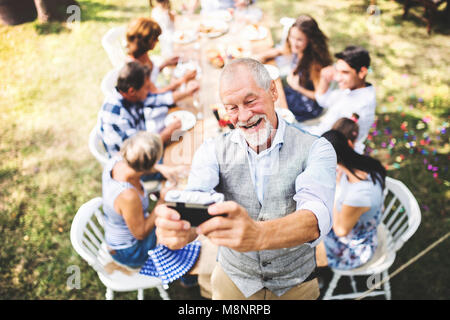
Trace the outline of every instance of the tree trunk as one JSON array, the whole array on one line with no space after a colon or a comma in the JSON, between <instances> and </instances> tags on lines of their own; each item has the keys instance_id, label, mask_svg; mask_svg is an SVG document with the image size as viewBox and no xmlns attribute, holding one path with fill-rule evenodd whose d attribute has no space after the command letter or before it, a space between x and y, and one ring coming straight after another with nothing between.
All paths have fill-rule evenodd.
<instances>
[{"instance_id":1,"label":"tree trunk","mask_svg":"<svg viewBox=\"0 0 450 320\"><path fill-rule=\"evenodd\" d=\"M63 21L67 19L68 15L66 11L70 5L80 5L74 0L34 0L37 11L39 22L59 21Z\"/></svg>"},{"instance_id":2,"label":"tree trunk","mask_svg":"<svg viewBox=\"0 0 450 320\"><path fill-rule=\"evenodd\" d=\"M35 5L33 0L23 0L19 1L15 0L0 0L0 19L4 24L11 25L16 25L21 24L26 22L30 22L35 20L37 16Z\"/></svg>"}]
</instances>

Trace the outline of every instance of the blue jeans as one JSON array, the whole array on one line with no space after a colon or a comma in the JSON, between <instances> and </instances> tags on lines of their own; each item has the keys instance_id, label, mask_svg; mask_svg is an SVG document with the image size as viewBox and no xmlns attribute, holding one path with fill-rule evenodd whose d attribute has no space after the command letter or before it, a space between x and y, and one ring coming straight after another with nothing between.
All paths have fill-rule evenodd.
<instances>
[{"instance_id":1,"label":"blue jeans","mask_svg":"<svg viewBox=\"0 0 450 320\"><path fill-rule=\"evenodd\" d=\"M114 258L113 259L120 263L128 266L132 268L136 268L140 267L144 265L148 258L148 251L152 249L156 246L156 240L155 227L148 236L143 240L139 240L132 246L128 248L123 249L115 250L114 249L115 253L110 255Z\"/></svg>"}]
</instances>

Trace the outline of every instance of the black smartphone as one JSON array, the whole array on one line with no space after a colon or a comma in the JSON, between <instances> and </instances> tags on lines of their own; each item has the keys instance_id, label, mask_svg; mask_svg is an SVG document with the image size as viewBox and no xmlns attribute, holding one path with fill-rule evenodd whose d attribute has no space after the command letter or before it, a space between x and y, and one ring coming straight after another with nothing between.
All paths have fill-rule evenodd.
<instances>
[{"instance_id":1,"label":"black smartphone","mask_svg":"<svg viewBox=\"0 0 450 320\"><path fill-rule=\"evenodd\" d=\"M208 208L210 204L206 205L200 204L185 203L175 202L166 203L167 206L175 210L180 213L181 220L185 220L190 222L191 226L195 227L212 218L216 216L227 216L226 214L214 215L210 215L208 212Z\"/></svg>"}]
</instances>

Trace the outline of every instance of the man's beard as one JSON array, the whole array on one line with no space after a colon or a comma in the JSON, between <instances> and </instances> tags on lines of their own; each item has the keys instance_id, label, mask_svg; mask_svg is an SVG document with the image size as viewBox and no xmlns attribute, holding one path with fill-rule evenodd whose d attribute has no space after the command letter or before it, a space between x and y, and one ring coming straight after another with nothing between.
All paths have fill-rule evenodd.
<instances>
[{"instance_id":1,"label":"man's beard","mask_svg":"<svg viewBox=\"0 0 450 320\"><path fill-rule=\"evenodd\" d=\"M237 122L236 127L240 129L240 131L243 135L248 144L252 147L256 147L267 146L268 141L271 135L273 128L272 124L268 120L267 116L263 114L256 114L246 122ZM253 124L259 121L261 118L264 122L264 126L257 131L251 133L244 129L246 128L241 129L241 127L248 126L248 124Z\"/></svg>"}]
</instances>

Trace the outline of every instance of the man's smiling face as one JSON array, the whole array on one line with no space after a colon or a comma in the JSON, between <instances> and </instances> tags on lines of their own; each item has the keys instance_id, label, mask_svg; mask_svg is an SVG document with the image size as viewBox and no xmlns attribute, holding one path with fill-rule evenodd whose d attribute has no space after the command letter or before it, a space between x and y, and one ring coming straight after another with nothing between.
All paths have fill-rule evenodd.
<instances>
[{"instance_id":1,"label":"man's smiling face","mask_svg":"<svg viewBox=\"0 0 450 320\"><path fill-rule=\"evenodd\" d=\"M271 137L272 129L277 127L277 118L274 107L274 103L278 97L275 84L272 80L269 91L266 91L257 84L250 71L244 66L237 66L232 76L225 77L221 82L220 89L220 95L223 103L233 125L241 130L248 144L254 148L267 144Z\"/></svg>"}]
</instances>

